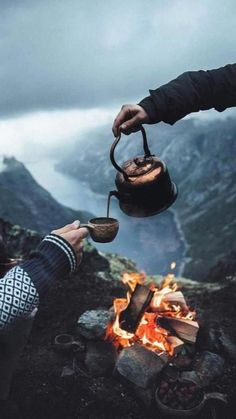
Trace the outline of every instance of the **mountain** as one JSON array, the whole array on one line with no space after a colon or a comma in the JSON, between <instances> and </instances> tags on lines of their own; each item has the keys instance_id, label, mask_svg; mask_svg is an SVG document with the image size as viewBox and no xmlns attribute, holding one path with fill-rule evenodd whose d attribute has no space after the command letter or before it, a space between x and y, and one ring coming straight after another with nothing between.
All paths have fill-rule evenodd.
<instances>
[{"instance_id":1,"label":"mountain","mask_svg":"<svg viewBox=\"0 0 236 419\"><path fill-rule=\"evenodd\" d=\"M179 196L173 207L176 213L188 245L184 275L199 279L204 278L207 271L228 253L236 249L236 222L235 218L236 206L236 119L229 119L204 122L196 121L192 119L181 121L173 126L162 124L147 127L147 136L151 151L158 155L167 163L172 179L178 184ZM94 191L106 194L110 189L114 189L115 170L109 161L109 149L112 142L112 137L109 132L104 129L105 135L100 132L81 139L76 147L80 151L76 153L74 149L58 164L56 168L87 182ZM137 133L127 137L123 135L116 149L117 162L121 163L139 154L143 154L141 134Z\"/></svg>"},{"instance_id":2,"label":"mountain","mask_svg":"<svg viewBox=\"0 0 236 419\"><path fill-rule=\"evenodd\" d=\"M76 218L84 222L91 218L91 214L84 211L75 211L58 203L47 191L36 182L30 173L21 162L17 161L14 157L8 158L5 157L0 164L0 194L1 198L0 209L0 217L26 228L33 229L43 234L45 234L54 229L62 226L67 223L73 222Z\"/></svg>"}]
</instances>

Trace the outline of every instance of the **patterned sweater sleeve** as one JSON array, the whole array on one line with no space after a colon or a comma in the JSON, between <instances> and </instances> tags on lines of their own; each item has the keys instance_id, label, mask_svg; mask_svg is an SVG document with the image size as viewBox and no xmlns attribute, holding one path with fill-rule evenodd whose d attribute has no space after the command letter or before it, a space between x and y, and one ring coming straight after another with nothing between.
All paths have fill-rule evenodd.
<instances>
[{"instance_id":1,"label":"patterned sweater sleeve","mask_svg":"<svg viewBox=\"0 0 236 419\"><path fill-rule=\"evenodd\" d=\"M54 234L50 234L45 237L36 250L32 253L30 258L24 262L10 270L4 277L0 279L0 329L2 329L15 320L20 317L29 315L34 308L38 306L40 300L45 294L54 280L58 279L67 275L76 269L76 256L73 249L66 240Z\"/></svg>"}]
</instances>

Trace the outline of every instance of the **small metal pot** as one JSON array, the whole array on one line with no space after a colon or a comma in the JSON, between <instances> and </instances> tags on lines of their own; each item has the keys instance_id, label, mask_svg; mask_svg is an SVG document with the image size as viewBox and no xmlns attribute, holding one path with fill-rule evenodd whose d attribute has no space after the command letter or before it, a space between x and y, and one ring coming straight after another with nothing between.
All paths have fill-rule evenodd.
<instances>
[{"instance_id":1,"label":"small metal pot","mask_svg":"<svg viewBox=\"0 0 236 419\"><path fill-rule=\"evenodd\" d=\"M226 396L218 392L206 393L201 389L200 390L202 393L202 398L200 402L195 406L193 408L187 409L176 409L169 407L163 403L160 399L158 395L158 392L159 388L156 389L155 396L156 403L157 405L159 410L167 417L173 418L174 417L184 418L197 416L196 415L204 408L206 402L209 400L219 400L225 403L227 403L227 401ZM183 380L190 383L192 381L188 380Z\"/></svg>"}]
</instances>

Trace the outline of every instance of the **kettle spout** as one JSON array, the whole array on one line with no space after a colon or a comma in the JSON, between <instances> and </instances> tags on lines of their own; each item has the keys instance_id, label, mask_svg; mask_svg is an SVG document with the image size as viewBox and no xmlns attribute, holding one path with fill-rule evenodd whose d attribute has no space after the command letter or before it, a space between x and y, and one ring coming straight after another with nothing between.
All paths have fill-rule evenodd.
<instances>
[{"instance_id":1,"label":"kettle spout","mask_svg":"<svg viewBox=\"0 0 236 419\"><path fill-rule=\"evenodd\" d=\"M107 198L112 198L110 197L115 196L118 200L120 197L120 195L118 191L114 190L109 192L109 197Z\"/></svg>"}]
</instances>

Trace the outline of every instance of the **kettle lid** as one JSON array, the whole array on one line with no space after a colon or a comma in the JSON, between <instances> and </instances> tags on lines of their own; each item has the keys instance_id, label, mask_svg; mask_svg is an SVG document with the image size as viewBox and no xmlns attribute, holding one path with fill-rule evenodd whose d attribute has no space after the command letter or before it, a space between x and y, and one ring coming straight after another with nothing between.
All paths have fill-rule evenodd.
<instances>
[{"instance_id":1,"label":"kettle lid","mask_svg":"<svg viewBox=\"0 0 236 419\"><path fill-rule=\"evenodd\" d=\"M127 160L122 167L128 177L136 177L144 175L150 173L153 169L157 169L157 171L156 175L160 173L162 169L162 165L161 161L157 158L153 157L155 156L153 155L149 156L139 156L135 158L132 160Z\"/></svg>"}]
</instances>

